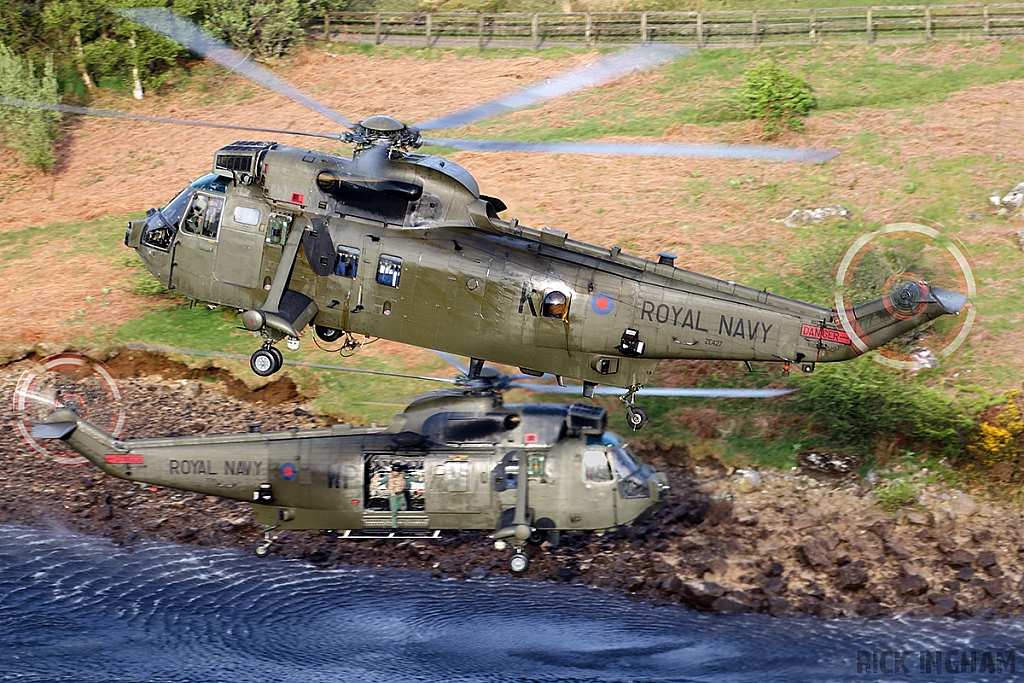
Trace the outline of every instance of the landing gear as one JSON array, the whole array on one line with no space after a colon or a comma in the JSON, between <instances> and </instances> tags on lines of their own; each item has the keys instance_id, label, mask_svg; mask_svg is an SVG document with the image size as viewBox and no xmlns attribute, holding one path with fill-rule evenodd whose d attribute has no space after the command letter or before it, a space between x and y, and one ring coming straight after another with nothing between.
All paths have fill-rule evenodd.
<instances>
[{"instance_id":1,"label":"landing gear","mask_svg":"<svg viewBox=\"0 0 1024 683\"><path fill-rule=\"evenodd\" d=\"M635 431L642 429L647 424L649 420L647 413L643 409L632 406L627 406L627 412L626 414L627 422L631 428Z\"/></svg>"},{"instance_id":2,"label":"landing gear","mask_svg":"<svg viewBox=\"0 0 1024 683\"><path fill-rule=\"evenodd\" d=\"M518 549L508 560L508 568L514 573L519 574L525 572L529 566L529 557L525 553Z\"/></svg>"},{"instance_id":3,"label":"landing gear","mask_svg":"<svg viewBox=\"0 0 1024 683\"><path fill-rule=\"evenodd\" d=\"M547 533L541 529L533 529L530 534L529 538L527 539L527 543L534 546L540 546L547 538Z\"/></svg>"},{"instance_id":4,"label":"landing gear","mask_svg":"<svg viewBox=\"0 0 1024 683\"><path fill-rule=\"evenodd\" d=\"M264 540L253 549L256 556L262 558L268 555L271 544L277 539L277 535L272 533L272 530L268 530L264 532Z\"/></svg>"},{"instance_id":5,"label":"landing gear","mask_svg":"<svg viewBox=\"0 0 1024 683\"><path fill-rule=\"evenodd\" d=\"M262 377L270 376L279 371L283 363L283 357L280 351L272 346L266 346L255 351L250 358L250 366L254 373Z\"/></svg>"},{"instance_id":6,"label":"landing gear","mask_svg":"<svg viewBox=\"0 0 1024 683\"><path fill-rule=\"evenodd\" d=\"M636 384L629 387L627 391L620 399L626 406L626 417L628 425L635 431L640 430L648 423L649 419L646 411L634 405L634 394L641 389L643 385Z\"/></svg>"}]
</instances>

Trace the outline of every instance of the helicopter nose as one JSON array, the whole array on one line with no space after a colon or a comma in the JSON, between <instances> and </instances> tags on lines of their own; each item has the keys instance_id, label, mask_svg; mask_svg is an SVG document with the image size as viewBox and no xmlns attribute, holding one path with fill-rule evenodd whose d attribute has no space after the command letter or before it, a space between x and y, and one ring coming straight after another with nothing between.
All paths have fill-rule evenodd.
<instances>
[{"instance_id":1,"label":"helicopter nose","mask_svg":"<svg viewBox=\"0 0 1024 683\"><path fill-rule=\"evenodd\" d=\"M967 296L954 292L936 288L932 288L931 293L934 300L941 305L946 313L951 314L958 314L968 300Z\"/></svg>"}]
</instances>

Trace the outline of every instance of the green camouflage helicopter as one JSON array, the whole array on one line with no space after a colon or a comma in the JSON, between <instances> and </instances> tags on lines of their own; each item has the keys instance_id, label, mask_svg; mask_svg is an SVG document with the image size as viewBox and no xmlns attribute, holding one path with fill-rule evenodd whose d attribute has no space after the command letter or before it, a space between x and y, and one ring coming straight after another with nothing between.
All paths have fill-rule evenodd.
<instances>
[{"instance_id":1,"label":"green camouflage helicopter","mask_svg":"<svg viewBox=\"0 0 1024 683\"><path fill-rule=\"evenodd\" d=\"M620 389L631 427L641 429L648 417L633 401L663 359L696 359L780 362L810 372L818 362L850 360L942 315L959 313L967 297L916 281L901 282L888 296L846 310L825 308L677 268L674 256L663 252L657 262L570 239L563 230L530 228L498 216L507 208L501 200L481 193L472 175L452 161L414 152L423 143L465 150L672 156L701 156L821 162L835 153L819 150L732 146L518 142L424 138L420 132L459 126L593 86L680 57L681 49L652 44L606 58L587 68L498 100L411 127L384 115L355 124L309 98L164 8L123 9L124 15L328 117L350 130L339 134L310 133L150 117L6 99L0 105L55 108L66 112L328 138L354 144L353 158L269 142L237 141L215 152L212 172L192 183L162 209L150 209L145 219L130 222L124 239L161 283L192 299L239 309L244 327L263 336L263 344L249 359L252 370L265 377L281 369L283 356L276 344L286 338L293 347L307 325L324 341L340 343L343 355L373 336L470 357L469 378L477 378L486 360L521 368L524 373L579 379L588 398L600 384Z\"/></svg>"}]
</instances>

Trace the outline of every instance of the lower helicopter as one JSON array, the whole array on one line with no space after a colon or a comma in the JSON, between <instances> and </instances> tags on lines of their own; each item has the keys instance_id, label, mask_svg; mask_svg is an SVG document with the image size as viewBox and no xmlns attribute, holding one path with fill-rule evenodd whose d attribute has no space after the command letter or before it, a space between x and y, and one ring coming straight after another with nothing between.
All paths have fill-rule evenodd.
<instances>
[{"instance_id":1,"label":"lower helicopter","mask_svg":"<svg viewBox=\"0 0 1024 683\"><path fill-rule=\"evenodd\" d=\"M33 439L59 439L109 475L126 480L249 502L265 536L254 552L264 557L282 530L316 530L353 539L439 538L441 530L487 530L497 550L513 549L507 567L517 574L529 567L526 544L558 543L561 532L610 530L647 518L662 506L668 478L638 459L624 440L607 429L607 412L603 407L581 404L505 404L503 390L535 386L516 384L527 376L506 376L487 366L478 377L428 378L455 386L416 397L389 425L361 427L343 424L325 428L281 431L140 439L118 439L89 421L73 391L47 389L44 377L24 377L18 391L50 414L32 427ZM691 395L709 390L664 389L660 392ZM760 396L788 393L784 390L756 390Z\"/></svg>"}]
</instances>

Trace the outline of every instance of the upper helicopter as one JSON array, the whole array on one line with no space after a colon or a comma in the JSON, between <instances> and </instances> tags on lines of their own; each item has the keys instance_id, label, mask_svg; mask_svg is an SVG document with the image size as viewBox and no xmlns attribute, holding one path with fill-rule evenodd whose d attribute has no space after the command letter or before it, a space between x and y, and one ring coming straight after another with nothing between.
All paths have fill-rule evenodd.
<instances>
[{"instance_id":1,"label":"upper helicopter","mask_svg":"<svg viewBox=\"0 0 1024 683\"><path fill-rule=\"evenodd\" d=\"M663 359L703 359L782 362L810 373L816 363L852 359L942 315L959 313L967 297L914 280L901 282L885 297L847 309L829 309L677 268L673 254L661 253L657 262L571 239L562 230L530 228L499 216L507 207L499 198L482 194L471 173L449 160L416 152L423 144L475 151L525 151L576 154L695 156L822 162L835 155L827 150L739 146L521 142L427 138L423 132L463 125L605 83L637 70L653 68L681 56L681 48L651 44L606 57L595 64L500 99L410 127L389 116L374 116L356 124L318 103L165 8L122 9L122 14L237 72L334 120L348 130L329 134L178 120L7 99L0 104L55 109L66 112L332 139L355 145L352 158L265 141L237 141L216 151L211 172L192 183L165 206L129 223L125 238L159 282L189 298L240 310L244 327L263 336L263 344L249 359L253 372L266 377L282 367L281 339L294 343L310 324L319 338L352 351L360 346L354 335L383 338L470 357L469 378L478 377L485 360L519 367L524 373L581 379L583 395L592 397L599 384L618 387L633 430L648 422L633 400Z\"/></svg>"}]
</instances>

